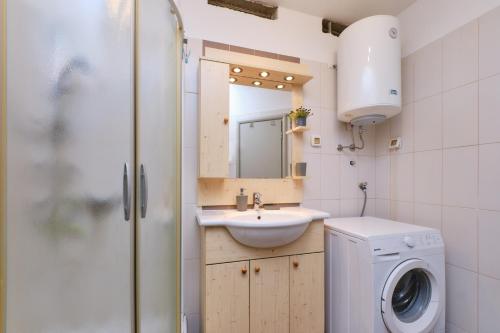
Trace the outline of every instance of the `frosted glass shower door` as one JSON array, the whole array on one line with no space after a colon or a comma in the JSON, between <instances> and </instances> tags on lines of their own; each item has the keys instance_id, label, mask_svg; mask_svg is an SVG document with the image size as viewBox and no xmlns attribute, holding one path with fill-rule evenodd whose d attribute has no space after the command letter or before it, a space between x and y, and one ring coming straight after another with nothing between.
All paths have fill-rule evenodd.
<instances>
[{"instance_id":1,"label":"frosted glass shower door","mask_svg":"<svg viewBox=\"0 0 500 333\"><path fill-rule=\"evenodd\" d=\"M176 326L176 290L177 277L176 260L177 256L176 229L178 215L177 164L177 149L178 145L177 120L178 42L176 17L172 14L168 0L138 0L137 43L138 60L137 83L138 94L137 107L137 157L139 172L137 183L138 192L137 213L137 235L138 327L142 333L157 332L174 333Z\"/></svg>"},{"instance_id":2,"label":"frosted glass shower door","mask_svg":"<svg viewBox=\"0 0 500 333\"><path fill-rule=\"evenodd\" d=\"M134 164L133 61L133 2L129 0L6 0L7 36L7 130L6 309L6 333L126 333L134 331L133 280L133 211L130 221L125 221L123 199L124 164L129 163L130 193L134 190L133 173Z\"/></svg>"}]
</instances>

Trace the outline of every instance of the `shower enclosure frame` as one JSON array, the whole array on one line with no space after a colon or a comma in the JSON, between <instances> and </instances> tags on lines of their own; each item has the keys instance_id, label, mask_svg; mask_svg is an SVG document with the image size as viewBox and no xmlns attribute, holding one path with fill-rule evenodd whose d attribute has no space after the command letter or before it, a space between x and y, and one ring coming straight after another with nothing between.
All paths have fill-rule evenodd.
<instances>
[{"instance_id":1,"label":"shower enclosure frame","mask_svg":"<svg viewBox=\"0 0 500 333\"><path fill-rule=\"evenodd\" d=\"M6 319L5 315L6 307L6 252L7 244L5 228L7 221L6 211L7 171L7 158L6 154L7 142L7 108L6 97L7 79L6 75L7 63L6 59L7 49L6 41L7 37L6 27L7 23L7 0L0 0L0 333L6 333ZM181 151L182 144L181 140L182 116L182 49L184 38L183 22L175 0L166 0L170 5L171 11L177 18L176 44L177 48L176 79L176 95L177 99L176 116L176 199L175 207L176 211L175 223L176 227L176 292L176 307L175 324L177 333L181 330L181 247L181 184ZM138 31L139 23L138 7L141 0L133 0L132 8L133 12L133 62L134 66L132 70L134 75L133 90L133 109L135 119L139 108L138 101L138 44L139 40ZM138 280L137 257L137 229L140 222L139 218L134 218L133 252L133 270L134 274L133 281L134 288L132 305L134 310L132 321L133 332L140 333L140 304ZM137 166L132 177L136 185L139 181L139 174ZM137 148L137 136L134 140L135 151ZM137 164L137 152L132 162ZM136 217L138 213L135 208L131 210ZM134 131L137 131L137 122L134 122Z\"/></svg>"}]
</instances>

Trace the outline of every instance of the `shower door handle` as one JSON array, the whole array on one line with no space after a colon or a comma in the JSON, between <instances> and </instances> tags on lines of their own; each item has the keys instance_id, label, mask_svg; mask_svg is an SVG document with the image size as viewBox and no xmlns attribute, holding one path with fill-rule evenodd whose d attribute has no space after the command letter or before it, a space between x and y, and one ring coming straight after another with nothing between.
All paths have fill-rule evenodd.
<instances>
[{"instance_id":1,"label":"shower door handle","mask_svg":"<svg viewBox=\"0 0 500 333\"><path fill-rule=\"evenodd\" d=\"M140 204L141 218L145 218L146 217L148 201L148 188L147 175L143 164L141 164L140 171Z\"/></svg>"},{"instance_id":2,"label":"shower door handle","mask_svg":"<svg viewBox=\"0 0 500 333\"><path fill-rule=\"evenodd\" d=\"M130 220L131 198L130 183L129 178L129 168L128 163L124 163L123 176L123 199L124 213L124 217L125 221L129 221Z\"/></svg>"}]
</instances>

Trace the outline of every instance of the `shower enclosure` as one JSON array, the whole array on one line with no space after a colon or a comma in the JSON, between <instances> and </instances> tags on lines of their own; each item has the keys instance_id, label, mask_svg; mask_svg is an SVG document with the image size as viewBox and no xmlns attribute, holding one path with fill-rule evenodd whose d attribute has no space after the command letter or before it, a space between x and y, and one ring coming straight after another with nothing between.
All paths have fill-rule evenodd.
<instances>
[{"instance_id":1,"label":"shower enclosure","mask_svg":"<svg viewBox=\"0 0 500 333\"><path fill-rule=\"evenodd\" d=\"M2 0L2 110L0 139L1 277L2 325L0 332L80 333L175 332L178 324L178 270L179 130L178 98L181 32L174 3L167 0Z\"/></svg>"}]
</instances>

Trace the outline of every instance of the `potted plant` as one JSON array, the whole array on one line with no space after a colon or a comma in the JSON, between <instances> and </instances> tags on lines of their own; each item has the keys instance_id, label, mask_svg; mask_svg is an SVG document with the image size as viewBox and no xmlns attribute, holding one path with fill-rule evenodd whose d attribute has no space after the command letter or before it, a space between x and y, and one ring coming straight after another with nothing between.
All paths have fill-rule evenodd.
<instances>
[{"instance_id":1,"label":"potted plant","mask_svg":"<svg viewBox=\"0 0 500 333\"><path fill-rule=\"evenodd\" d=\"M291 112L287 115L290 119L295 121L295 126L306 126L307 121L307 117L312 116L311 109L307 109L301 106L295 110L289 111Z\"/></svg>"}]
</instances>

